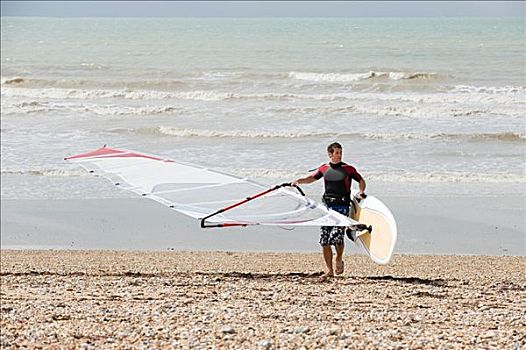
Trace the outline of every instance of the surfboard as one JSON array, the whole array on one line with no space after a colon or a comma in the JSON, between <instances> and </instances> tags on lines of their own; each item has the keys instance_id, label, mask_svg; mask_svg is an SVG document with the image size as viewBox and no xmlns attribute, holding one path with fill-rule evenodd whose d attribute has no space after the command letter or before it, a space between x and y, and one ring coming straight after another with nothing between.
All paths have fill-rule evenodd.
<instances>
[{"instance_id":1,"label":"surfboard","mask_svg":"<svg viewBox=\"0 0 526 350\"><path fill-rule=\"evenodd\" d=\"M394 217L388 207L375 197L370 195L359 201L355 197L358 191L352 191L352 201L355 209L351 211L351 218L367 226L371 226L372 229L370 233L365 233L358 236L354 243L361 247L374 262L380 264L387 264L392 257L397 238L397 226Z\"/></svg>"}]
</instances>

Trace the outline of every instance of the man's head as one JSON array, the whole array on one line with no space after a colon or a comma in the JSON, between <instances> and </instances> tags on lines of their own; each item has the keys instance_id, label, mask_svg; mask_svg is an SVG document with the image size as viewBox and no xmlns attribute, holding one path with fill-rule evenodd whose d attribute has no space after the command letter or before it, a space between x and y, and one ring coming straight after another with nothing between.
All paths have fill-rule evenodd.
<instances>
[{"instance_id":1,"label":"man's head","mask_svg":"<svg viewBox=\"0 0 526 350\"><path fill-rule=\"evenodd\" d=\"M342 154L342 147L339 143L335 142L330 144L327 148L328 155L330 159L330 162L335 164L341 162Z\"/></svg>"}]
</instances>

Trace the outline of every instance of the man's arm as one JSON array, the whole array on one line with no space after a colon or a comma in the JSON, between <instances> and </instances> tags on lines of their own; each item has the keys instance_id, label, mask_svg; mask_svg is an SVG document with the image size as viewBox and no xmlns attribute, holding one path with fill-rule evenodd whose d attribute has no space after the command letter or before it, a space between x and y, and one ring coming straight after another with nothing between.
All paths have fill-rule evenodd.
<instances>
[{"instance_id":1,"label":"man's arm","mask_svg":"<svg viewBox=\"0 0 526 350\"><path fill-rule=\"evenodd\" d=\"M291 183L294 187L294 185L305 184L309 184L316 181L317 180L313 175L309 175L309 176L304 177L296 180Z\"/></svg>"},{"instance_id":2,"label":"man's arm","mask_svg":"<svg viewBox=\"0 0 526 350\"><path fill-rule=\"evenodd\" d=\"M356 195L360 198L362 198L366 188L366 183L362 176L358 172L355 167L349 166L346 169L348 174L350 177L350 181L354 180L358 182L359 184L359 193Z\"/></svg>"},{"instance_id":3,"label":"man's arm","mask_svg":"<svg viewBox=\"0 0 526 350\"><path fill-rule=\"evenodd\" d=\"M366 183L363 178L361 180L360 178L359 185L359 191L358 196L361 197L363 196L361 195L365 192L366 184Z\"/></svg>"}]
</instances>

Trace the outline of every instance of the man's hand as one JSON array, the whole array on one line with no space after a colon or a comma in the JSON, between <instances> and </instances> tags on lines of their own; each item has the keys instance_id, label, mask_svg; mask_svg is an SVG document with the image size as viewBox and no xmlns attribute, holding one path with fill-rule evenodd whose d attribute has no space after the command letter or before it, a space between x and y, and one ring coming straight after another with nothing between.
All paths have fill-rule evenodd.
<instances>
[{"instance_id":1,"label":"man's hand","mask_svg":"<svg viewBox=\"0 0 526 350\"><path fill-rule=\"evenodd\" d=\"M354 197L360 200L363 199L364 199L368 196L363 192L360 192Z\"/></svg>"}]
</instances>

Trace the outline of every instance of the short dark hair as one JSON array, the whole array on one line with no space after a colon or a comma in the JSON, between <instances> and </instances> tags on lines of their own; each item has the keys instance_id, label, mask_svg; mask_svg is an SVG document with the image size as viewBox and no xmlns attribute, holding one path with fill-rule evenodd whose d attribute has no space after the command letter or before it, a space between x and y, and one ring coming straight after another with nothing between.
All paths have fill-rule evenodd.
<instances>
[{"instance_id":1,"label":"short dark hair","mask_svg":"<svg viewBox=\"0 0 526 350\"><path fill-rule=\"evenodd\" d=\"M328 153L333 153L335 149L339 149L342 150L342 145L337 142L332 142L327 148Z\"/></svg>"}]
</instances>

